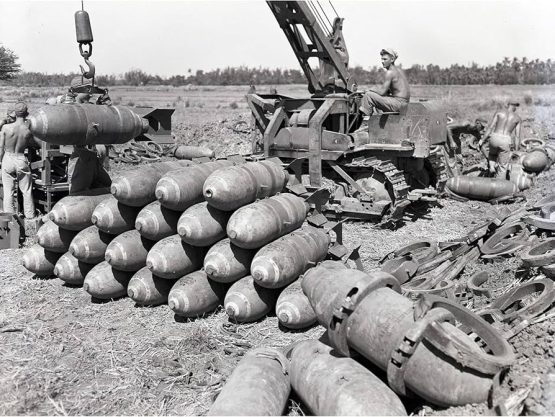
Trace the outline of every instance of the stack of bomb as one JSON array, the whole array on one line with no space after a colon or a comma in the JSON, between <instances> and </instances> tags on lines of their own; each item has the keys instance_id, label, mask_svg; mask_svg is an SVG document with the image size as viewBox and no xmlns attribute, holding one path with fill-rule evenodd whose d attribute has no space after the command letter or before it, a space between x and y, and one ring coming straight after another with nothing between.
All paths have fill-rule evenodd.
<instances>
[{"instance_id":1,"label":"stack of bomb","mask_svg":"<svg viewBox=\"0 0 555 417\"><path fill-rule=\"evenodd\" d=\"M155 243L176 233L177 221L182 212L165 208L156 200L155 191L157 182L169 171L192 165L190 161L154 163L128 172L112 182L111 190L112 196L96 208L91 220L102 233L111 236L103 250L99 263L86 275L84 287L94 298L111 299L128 295L137 303L143 305L155 305L165 303L173 281L158 280L145 266L148 253Z\"/></svg>"},{"instance_id":2,"label":"stack of bomb","mask_svg":"<svg viewBox=\"0 0 555 417\"><path fill-rule=\"evenodd\" d=\"M23 257L23 265L31 272L39 276L48 276L55 275L71 285L81 285L87 272L91 268L85 263L79 262L70 252L70 248L73 241L83 231L91 227L91 216L97 205L109 197L108 189L97 189L65 197L58 201L48 214L46 223L38 230L37 235L38 244L30 248Z\"/></svg>"},{"instance_id":3,"label":"stack of bomb","mask_svg":"<svg viewBox=\"0 0 555 417\"><path fill-rule=\"evenodd\" d=\"M253 277L249 275L252 261L258 249L274 239L299 227L306 215L306 205L303 200L292 195L274 196L286 186L288 175L279 164L272 161L250 162L237 166L229 160L220 160L182 168L165 174L156 185L156 198L165 209L183 212L178 222L176 235L166 237L154 245L147 256L147 267L156 278L167 280L177 280L169 293L168 304L175 314L187 317L193 317L213 311L220 305L228 303L230 312L237 321L253 321L266 315L275 305L279 290L261 287L255 284ZM260 232L266 232L265 236L242 237L243 231L238 234L232 226L238 222L244 225L254 226ZM287 218L279 219L270 227L267 210L272 207L278 210L278 215ZM288 201L292 199L303 206L295 212L296 217L292 223L287 214L296 206ZM250 221L241 220L238 216L244 210ZM268 207L257 221L265 203ZM293 280L272 287L283 287Z\"/></svg>"},{"instance_id":4,"label":"stack of bomb","mask_svg":"<svg viewBox=\"0 0 555 417\"><path fill-rule=\"evenodd\" d=\"M286 186L288 175L281 166L272 161L252 162L233 167L228 161L218 161L186 169L187 173L173 172L164 177L157 186L157 197L164 206L181 209L186 208L178 223L178 233L182 242L173 237L159 243L166 250L151 250L148 263L154 273L160 275L167 273L155 265L171 266L170 259L191 258L178 253L186 254L194 248L209 248L204 259L204 269L182 276L170 293L168 304L177 315L194 316L214 310L223 302L227 314L235 321L246 322L260 319L273 309L282 289L291 284L280 300L283 322L296 329L314 324L315 318L299 286L293 283L309 266L325 257L330 241L328 234L309 226L298 230L307 216L308 206L303 199L290 194L277 194ZM175 249L169 250L171 244Z\"/></svg>"}]
</instances>

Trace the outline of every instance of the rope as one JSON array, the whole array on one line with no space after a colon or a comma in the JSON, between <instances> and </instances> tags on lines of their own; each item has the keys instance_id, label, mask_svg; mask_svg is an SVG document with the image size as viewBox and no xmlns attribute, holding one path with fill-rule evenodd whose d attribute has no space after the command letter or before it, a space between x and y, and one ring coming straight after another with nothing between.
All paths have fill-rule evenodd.
<instances>
[{"instance_id":1,"label":"rope","mask_svg":"<svg viewBox=\"0 0 555 417\"><path fill-rule=\"evenodd\" d=\"M317 0L317 3L320 8L321 9L323 14L328 22L328 23L332 29L333 32L333 26L331 22L325 12L325 11L322 6L320 2Z\"/></svg>"},{"instance_id":2,"label":"rope","mask_svg":"<svg viewBox=\"0 0 555 417\"><path fill-rule=\"evenodd\" d=\"M336 15L336 17L340 17L339 16L336 10L331 1L332 0L329 0L329 2L332 8Z\"/></svg>"},{"instance_id":3,"label":"rope","mask_svg":"<svg viewBox=\"0 0 555 417\"><path fill-rule=\"evenodd\" d=\"M331 36L331 32L328 29L326 25L312 1L307 2L307 3L311 9L316 18L316 19L322 28L326 32L326 36Z\"/></svg>"}]
</instances>

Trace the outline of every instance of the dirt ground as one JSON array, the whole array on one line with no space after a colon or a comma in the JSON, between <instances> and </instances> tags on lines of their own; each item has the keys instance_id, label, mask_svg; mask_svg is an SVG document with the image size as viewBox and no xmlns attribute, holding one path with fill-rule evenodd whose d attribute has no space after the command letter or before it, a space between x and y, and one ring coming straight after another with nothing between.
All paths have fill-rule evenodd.
<instances>
[{"instance_id":1,"label":"dirt ground","mask_svg":"<svg viewBox=\"0 0 555 417\"><path fill-rule=\"evenodd\" d=\"M57 279L38 279L24 269L20 260L25 249L0 251L0 414L67 415L83 414L106 415L180 415L205 414L242 355L252 347L264 346L283 347L302 339L319 337L325 330L317 326L305 331L291 332L280 328L274 314L253 324L237 325L230 323L222 310L196 320L182 320L174 316L167 306L148 308L136 306L128 297L98 304L81 288L67 286ZM411 241L422 239L446 240L462 236L494 212L496 207L486 203L472 201L465 203L443 198L439 206L417 207L408 211L402 227L393 231L369 223L349 222L344 225L344 242L351 248L361 245L361 255L366 271L374 270L383 255ZM210 145L221 155L250 150L250 133L241 131L243 125L237 122L250 121L242 97L244 88L210 88L214 90L167 91L159 104L173 95L178 108L174 120L174 131L177 142ZM549 407L544 387L553 387L555 360L555 320L551 318L529 327L510 341L518 358L504 379L500 395L514 406L511 413L546 414L555 410ZM424 97L442 97L454 118L490 117L499 103L507 97L531 98L530 104L523 103L521 113L530 118L526 133L544 137L555 132L555 93L552 87L499 87L484 86L485 92L473 87L440 87L421 87L418 91ZM519 282L520 259L516 256L498 261L479 261L467 265L460 279L464 280L478 270L487 270L491 277L486 286L497 297ZM486 403L442 409L414 400L406 405L409 412L419 415L488 415ZM525 193L528 201L535 201L555 190L555 167L540 175L534 187ZM115 91L123 104L149 96L150 90ZM293 396L288 405L287 414L300 415L309 412ZM278 87L278 91L293 94L296 87ZM524 203L514 203L507 206L514 209ZM191 103L205 103L202 107Z\"/></svg>"}]
</instances>

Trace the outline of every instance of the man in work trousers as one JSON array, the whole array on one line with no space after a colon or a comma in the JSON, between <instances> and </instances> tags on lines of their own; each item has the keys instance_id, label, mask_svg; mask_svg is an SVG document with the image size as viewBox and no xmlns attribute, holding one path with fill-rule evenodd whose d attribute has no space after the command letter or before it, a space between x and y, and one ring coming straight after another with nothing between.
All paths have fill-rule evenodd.
<instances>
[{"instance_id":1,"label":"man in work trousers","mask_svg":"<svg viewBox=\"0 0 555 417\"><path fill-rule=\"evenodd\" d=\"M374 90L367 91L362 98L360 110L368 116L372 115L375 109L387 112L399 112L401 108L409 102L410 96L410 91L409 84L404 71L394 65L398 55L392 48L387 49L382 49L380 53L383 67L386 69L385 80L383 84Z\"/></svg>"},{"instance_id":2,"label":"man in work trousers","mask_svg":"<svg viewBox=\"0 0 555 417\"><path fill-rule=\"evenodd\" d=\"M35 208L32 196L32 179L30 166L24 151L30 147L34 140L25 119L28 114L27 104L19 101L15 106L15 114L16 120L12 123L3 125L0 131L0 159L2 163L3 203L3 212L14 213L14 198L13 200L15 180L17 180L23 198L24 212L26 219L34 218Z\"/></svg>"},{"instance_id":3,"label":"man in work trousers","mask_svg":"<svg viewBox=\"0 0 555 417\"><path fill-rule=\"evenodd\" d=\"M481 149L485 141L489 141L489 145L488 164L490 173L498 178L506 179L507 173L507 168L511 158L512 151L518 151L520 144L521 128L522 120L516 113L517 108L520 104L516 101L510 101L507 105L507 110L496 112L483 138L479 143Z\"/></svg>"},{"instance_id":4,"label":"man in work trousers","mask_svg":"<svg viewBox=\"0 0 555 417\"><path fill-rule=\"evenodd\" d=\"M83 191L91 189L109 187L112 183L110 176L106 170L104 161L108 157L107 152L107 147L103 145L96 145L96 147L79 146L75 146L68 163L68 177L69 191L70 195Z\"/></svg>"}]
</instances>

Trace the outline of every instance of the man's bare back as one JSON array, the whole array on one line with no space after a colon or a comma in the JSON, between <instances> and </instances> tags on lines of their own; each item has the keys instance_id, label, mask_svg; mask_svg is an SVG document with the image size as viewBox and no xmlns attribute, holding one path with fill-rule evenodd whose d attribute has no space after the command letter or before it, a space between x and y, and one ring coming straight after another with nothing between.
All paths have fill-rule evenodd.
<instances>
[{"instance_id":1,"label":"man's bare back","mask_svg":"<svg viewBox=\"0 0 555 417\"><path fill-rule=\"evenodd\" d=\"M511 112L507 111L503 111L497 113L494 117L495 126L493 129L493 133L498 133L503 134L510 135L521 122L521 118L517 115Z\"/></svg>"},{"instance_id":2,"label":"man's bare back","mask_svg":"<svg viewBox=\"0 0 555 417\"><path fill-rule=\"evenodd\" d=\"M14 123L8 124L3 126L0 132L0 146L3 144L4 151L14 153L23 153L30 145L33 137L25 120L18 118Z\"/></svg>"}]
</instances>

